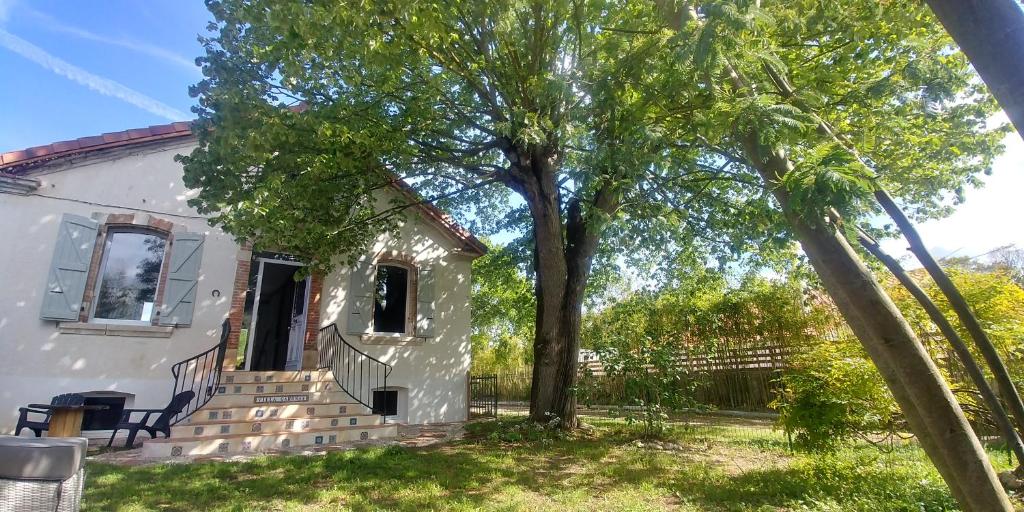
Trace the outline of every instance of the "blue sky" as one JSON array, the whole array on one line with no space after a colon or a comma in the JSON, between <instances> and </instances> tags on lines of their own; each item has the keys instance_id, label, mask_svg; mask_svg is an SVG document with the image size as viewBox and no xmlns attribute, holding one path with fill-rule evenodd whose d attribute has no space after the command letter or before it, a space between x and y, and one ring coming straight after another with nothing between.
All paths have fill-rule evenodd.
<instances>
[{"instance_id":1,"label":"blue sky","mask_svg":"<svg viewBox=\"0 0 1024 512\"><path fill-rule=\"evenodd\" d=\"M210 16L200 0L108 0L102 1L0 0L0 104L3 114L0 124L0 152L95 134L188 119L193 101L187 94L188 86L198 81L201 75L191 62L202 50L195 38L204 32ZM996 163L993 175L986 178L986 188L967 191L967 201L950 217L920 225L923 236L939 257L949 254L974 256L1009 243L1024 248L1024 143L1015 132L1006 139L1007 151ZM884 244L892 254L906 255L902 241L892 240Z\"/></svg>"}]
</instances>

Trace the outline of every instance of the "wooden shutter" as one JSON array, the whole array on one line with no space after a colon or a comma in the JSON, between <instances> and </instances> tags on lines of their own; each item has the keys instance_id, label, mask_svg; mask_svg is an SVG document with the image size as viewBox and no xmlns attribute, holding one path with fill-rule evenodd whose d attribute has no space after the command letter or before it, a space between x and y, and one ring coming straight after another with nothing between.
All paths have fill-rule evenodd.
<instances>
[{"instance_id":1,"label":"wooden shutter","mask_svg":"<svg viewBox=\"0 0 1024 512\"><path fill-rule=\"evenodd\" d=\"M435 337L435 324L434 320L435 308L435 276L432 267L424 267L419 270L417 292L416 327L416 336L425 337Z\"/></svg>"},{"instance_id":2,"label":"wooden shutter","mask_svg":"<svg viewBox=\"0 0 1024 512\"><path fill-rule=\"evenodd\" d=\"M204 235L200 233L176 233L173 240L158 324L163 325L173 325L186 326L191 324L197 295L198 280L202 257L204 241Z\"/></svg>"},{"instance_id":3,"label":"wooden shutter","mask_svg":"<svg viewBox=\"0 0 1024 512\"><path fill-rule=\"evenodd\" d=\"M375 267L369 259L362 259L351 268L349 279L349 286L347 292L348 316L346 329L347 333L357 335L369 333L371 328L373 315L373 291L375 276Z\"/></svg>"},{"instance_id":4,"label":"wooden shutter","mask_svg":"<svg viewBox=\"0 0 1024 512\"><path fill-rule=\"evenodd\" d=\"M40 316L43 320L54 320L77 321L81 310L86 283L98 232L98 223L88 218L70 214L64 214L61 221L44 292Z\"/></svg>"}]
</instances>

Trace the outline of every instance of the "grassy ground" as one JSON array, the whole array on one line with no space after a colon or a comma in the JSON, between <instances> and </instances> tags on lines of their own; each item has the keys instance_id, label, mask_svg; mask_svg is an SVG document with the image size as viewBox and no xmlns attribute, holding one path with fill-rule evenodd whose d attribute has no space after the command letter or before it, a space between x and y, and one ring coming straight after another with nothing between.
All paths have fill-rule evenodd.
<instances>
[{"instance_id":1,"label":"grassy ground","mask_svg":"<svg viewBox=\"0 0 1024 512\"><path fill-rule=\"evenodd\" d=\"M636 446L636 432L612 420L594 420L594 431L568 440L528 431L522 436L512 420L471 424L466 441L424 448L371 448L312 456L264 457L245 463L220 462L128 468L90 463L83 511L201 510L238 511L386 510L510 510L602 511L606 510L759 511L956 511L956 505L921 451L908 445L885 454L870 446L854 446L832 456L791 455L781 435L763 431L753 435L728 428L703 429L698 432L676 429L665 437L680 444L680 449L665 451ZM1006 465L1006 456L993 454L997 464Z\"/></svg>"}]
</instances>

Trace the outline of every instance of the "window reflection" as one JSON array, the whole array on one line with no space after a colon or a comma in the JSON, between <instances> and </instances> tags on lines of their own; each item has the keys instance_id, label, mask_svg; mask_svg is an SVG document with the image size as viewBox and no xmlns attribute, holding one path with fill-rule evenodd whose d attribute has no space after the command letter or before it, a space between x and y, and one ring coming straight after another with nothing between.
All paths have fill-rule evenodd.
<instances>
[{"instance_id":1,"label":"window reflection","mask_svg":"<svg viewBox=\"0 0 1024 512\"><path fill-rule=\"evenodd\" d=\"M155 299L165 251L166 240L162 237L154 234L135 232L109 232L107 238L100 278L99 288L93 317L97 319L110 320L150 322L155 312Z\"/></svg>"}]
</instances>

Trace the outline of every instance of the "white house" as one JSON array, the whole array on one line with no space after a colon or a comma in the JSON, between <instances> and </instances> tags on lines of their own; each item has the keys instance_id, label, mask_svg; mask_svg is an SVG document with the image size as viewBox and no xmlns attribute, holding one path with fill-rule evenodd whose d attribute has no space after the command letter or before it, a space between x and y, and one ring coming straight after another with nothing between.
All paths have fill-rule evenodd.
<instances>
[{"instance_id":1,"label":"white house","mask_svg":"<svg viewBox=\"0 0 1024 512\"><path fill-rule=\"evenodd\" d=\"M173 428L171 440L145 443L152 454L231 452L395 435L394 422L422 423L458 421L467 418L467 381L470 364L470 274L472 260L487 250L478 240L430 204L416 208L400 229L400 236L381 235L355 266L300 280L293 278L303 261L238 243L186 204L197 192L185 188L175 155L189 153L197 142L184 122L67 141L0 155L0 410L0 431L13 432L22 405L49 401L56 394L75 392L110 409L87 414L84 427L106 435L123 408L164 408L176 392L192 390L196 395ZM222 352L218 347L225 320L230 329ZM400 182L392 193L411 194Z\"/></svg>"}]
</instances>

